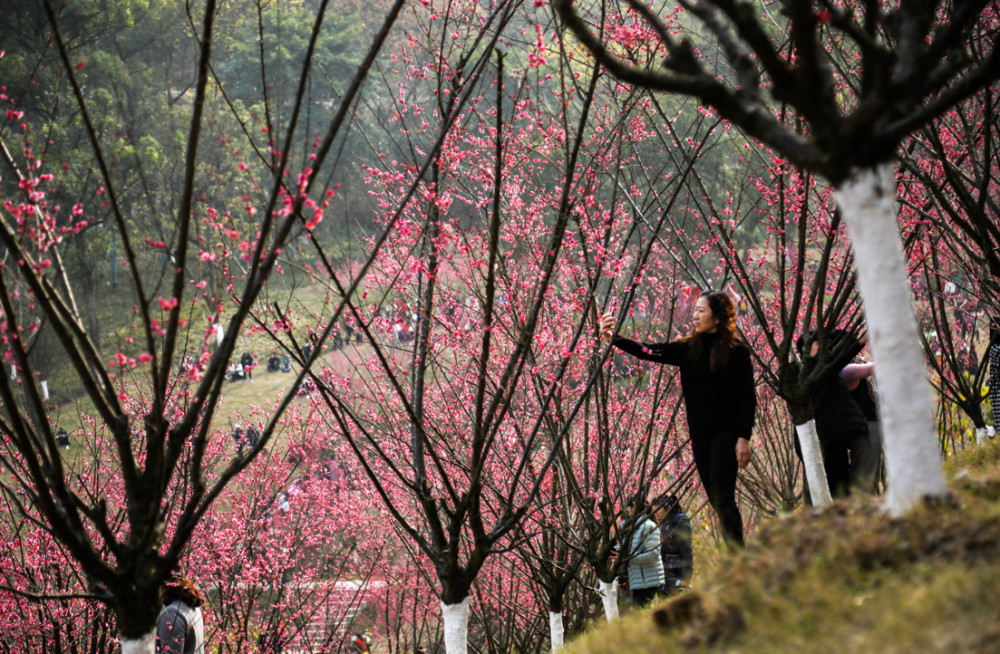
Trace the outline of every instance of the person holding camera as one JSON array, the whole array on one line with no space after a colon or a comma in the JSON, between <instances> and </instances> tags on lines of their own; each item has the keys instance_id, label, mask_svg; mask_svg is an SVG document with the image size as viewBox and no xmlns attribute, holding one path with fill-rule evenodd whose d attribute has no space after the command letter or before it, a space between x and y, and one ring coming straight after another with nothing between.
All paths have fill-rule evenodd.
<instances>
[{"instance_id":1,"label":"person holding camera","mask_svg":"<svg viewBox=\"0 0 1000 654\"><path fill-rule=\"evenodd\" d=\"M747 467L751 458L750 440L755 418L756 404L755 384L749 349L738 335L735 306L727 294L721 291L706 291L701 294L694 309L691 334L678 340L660 344L644 344L622 337L612 338L616 317L607 314L600 320L600 334L615 347L637 358L677 366L680 370L682 394L685 402L691 445L697 472L711 504L719 517L725 541L731 546L744 547L743 524L735 493L738 470Z\"/></svg>"}]
</instances>

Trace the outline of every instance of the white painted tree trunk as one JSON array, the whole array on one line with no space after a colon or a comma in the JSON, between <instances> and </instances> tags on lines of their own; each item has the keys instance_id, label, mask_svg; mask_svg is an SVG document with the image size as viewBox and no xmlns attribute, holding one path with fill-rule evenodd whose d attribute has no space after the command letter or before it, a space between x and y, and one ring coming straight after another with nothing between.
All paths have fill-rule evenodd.
<instances>
[{"instance_id":1,"label":"white painted tree trunk","mask_svg":"<svg viewBox=\"0 0 1000 654\"><path fill-rule=\"evenodd\" d=\"M618 584L617 579L611 582L606 582L602 580L598 580L598 593L600 594L606 618L609 623L618 618L617 591Z\"/></svg>"},{"instance_id":2,"label":"white painted tree trunk","mask_svg":"<svg viewBox=\"0 0 1000 654\"><path fill-rule=\"evenodd\" d=\"M550 636L552 653L554 653L563 648L564 644L564 632L563 617L561 612L549 612L550 623Z\"/></svg>"},{"instance_id":3,"label":"white painted tree trunk","mask_svg":"<svg viewBox=\"0 0 1000 654\"><path fill-rule=\"evenodd\" d=\"M824 463L814 419L810 419L808 422L795 426L799 441L806 478L813 506L824 507L832 502L828 480L825 471Z\"/></svg>"},{"instance_id":4,"label":"white painted tree trunk","mask_svg":"<svg viewBox=\"0 0 1000 654\"><path fill-rule=\"evenodd\" d=\"M933 398L921 347L897 220L895 171L893 164L883 164L877 168L857 171L836 189L835 195L851 237L879 389L880 411L884 429L884 442L888 481L886 507L892 515L901 515L923 497L943 497L947 492L933 420Z\"/></svg>"},{"instance_id":5,"label":"white painted tree trunk","mask_svg":"<svg viewBox=\"0 0 1000 654\"><path fill-rule=\"evenodd\" d=\"M151 631L138 639L121 638L121 654L155 654L155 630L149 630Z\"/></svg>"},{"instance_id":6,"label":"white painted tree trunk","mask_svg":"<svg viewBox=\"0 0 1000 654\"><path fill-rule=\"evenodd\" d=\"M441 603L443 622L445 650L446 654L467 654L468 642L469 607L470 597L467 597L457 604L449 605Z\"/></svg>"}]
</instances>

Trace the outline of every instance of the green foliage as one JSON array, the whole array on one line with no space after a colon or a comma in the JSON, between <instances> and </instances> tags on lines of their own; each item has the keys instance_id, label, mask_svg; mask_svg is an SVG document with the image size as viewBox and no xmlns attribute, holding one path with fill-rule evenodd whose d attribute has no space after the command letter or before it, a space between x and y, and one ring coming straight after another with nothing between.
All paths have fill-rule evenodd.
<instances>
[{"instance_id":1,"label":"green foliage","mask_svg":"<svg viewBox=\"0 0 1000 654\"><path fill-rule=\"evenodd\" d=\"M59 28L102 153L124 218L137 238L133 246L143 274L161 275L169 255L145 245L144 238L165 242L169 251L175 251L176 190L182 186L181 170L188 146L188 121L192 107L197 45L192 35L199 19L185 13L184 3L153 3L143 0L110 3L100 0L79 0L62 7ZM22 138L27 157L42 161L40 172L53 172L55 180L45 188L49 205L60 224L68 224L71 207L78 206L88 226L64 237L59 251L88 332L100 349L122 352L121 330L129 325L131 277L123 263L125 246L112 235L114 218L100 169L67 73L53 44L54 36L41 3L15 3L0 26L0 42L6 54L0 60L0 80L24 112L25 133L22 137L11 123L5 124L5 142L16 147ZM292 105L312 29L313 3L290 1L264 3L259 27L256 1L238 0L226 3L216 27L213 67L234 105L225 102L217 87L207 103L200 148L196 214L230 215L228 227L244 239L254 236L256 218L247 211L270 186L271 139L281 136L262 129L268 110L279 125ZM309 93L292 171L307 166L307 149L338 105L338 98L360 59L361 24L353 14L328 11L311 65ZM52 381L60 402L74 393L74 376L63 372L55 341L44 330L36 340L32 358ZM209 297L201 312L225 294L225 282L205 272L198 258L201 250L219 241L216 231L199 220L192 238L188 265L195 280L209 277ZM0 194L9 199L18 197L14 176L4 174ZM234 246L233 271L238 276L245 263ZM264 67L261 71L259 30L263 29ZM244 134L258 141L247 145Z\"/></svg>"},{"instance_id":2,"label":"green foliage","mask_svg":"<svg viewBox=\"0 0 1000 654\"><path fill-rule=\"evenodd\" d=\"M218 42L219 50L215 70L229 98L243 103L249 113L263 115L265 94L269 96L273 104L271 110L290 110L293 104L313 28L314 12L300 5L276 2L268 4L258 16L255 2L232 3L228 10L228 16L232 17ZM325 15L322 29L310 66L310 74L313 86L311 109L317 111L319 119L328 114L333 89L342 90L360 60L358 45L361 30L355 17L331 11Z\"/></svg>"}]
</instances>

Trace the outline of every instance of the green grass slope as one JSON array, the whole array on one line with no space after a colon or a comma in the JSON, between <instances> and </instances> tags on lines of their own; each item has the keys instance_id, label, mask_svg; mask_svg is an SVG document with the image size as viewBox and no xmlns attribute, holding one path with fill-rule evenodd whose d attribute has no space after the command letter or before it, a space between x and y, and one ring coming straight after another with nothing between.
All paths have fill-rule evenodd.
<instances>
[{"instance_id":1,"label":"green grass slope","mask_svg":"<svg viewBox=\"0 0 1000 654\"><path fill-rule=\"evenodd\" d=\"M699 588L643 611L635 611L568 644L567 654L608 654L656 652L798 653L807 652L950 653L1000 653L1000 443L994 442L958 455L946 465L953 496L941 505L920 507L901 519L891 519L869 500L847 500L823 511L806 509L767 524L752 537L745 552L721 557L712 569L699 575Z\"/></svg>"}]
</instances>

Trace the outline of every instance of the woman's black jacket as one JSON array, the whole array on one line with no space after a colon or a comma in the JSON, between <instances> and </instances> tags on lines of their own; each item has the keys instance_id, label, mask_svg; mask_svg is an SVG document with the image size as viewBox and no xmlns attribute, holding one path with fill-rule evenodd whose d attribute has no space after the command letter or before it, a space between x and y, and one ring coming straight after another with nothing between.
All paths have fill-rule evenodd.
<instances>
[{"instance_id":1,"label":"woman's black jacket","mask_svg":"<svg viewBox=\"0 0 1000 654\"><path fill-rule=\"evenodd\" d=\"M697 360L692 358L692 344L688 341L676 341L667 343L645 345L626 338L616 338L612 344L625 352L640 359L677 366L680 370L682 391L685 401L690 435L694 441L709 438L721 433L729 433L750 440L755 419L756 399L753 372L749 351L745 344L738 342L730 352L727 361L716 372L710 369L711 350L718 338L716 334L701 334L702 344Z\"/></svg>"}]
</instances>

